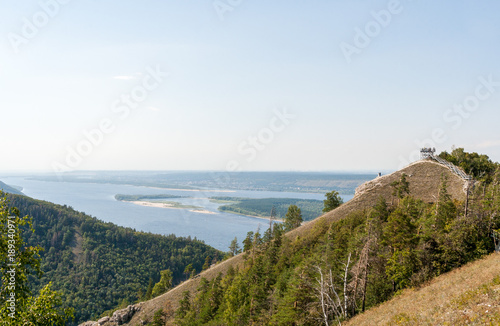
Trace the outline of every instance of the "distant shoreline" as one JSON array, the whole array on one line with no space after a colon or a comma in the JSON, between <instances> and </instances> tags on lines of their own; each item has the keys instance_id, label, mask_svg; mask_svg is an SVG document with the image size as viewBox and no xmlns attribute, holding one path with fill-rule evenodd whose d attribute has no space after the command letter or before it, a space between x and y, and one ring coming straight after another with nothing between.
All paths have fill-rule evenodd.
<instances>
[{"instance_id":1,"label":"distant shoreline","mask_svg":"<svg viewBox=\"0 0 500 326\"><path fill-rule=\"evenodd\" d=\"M146 186L141 186L143 187L160 190L167 190L182 191L201 192L212 192L231 193L236 192L236 190L227 190L207 189L187 189L167 188L160 187Z\"/></svg>"}]
</instances>

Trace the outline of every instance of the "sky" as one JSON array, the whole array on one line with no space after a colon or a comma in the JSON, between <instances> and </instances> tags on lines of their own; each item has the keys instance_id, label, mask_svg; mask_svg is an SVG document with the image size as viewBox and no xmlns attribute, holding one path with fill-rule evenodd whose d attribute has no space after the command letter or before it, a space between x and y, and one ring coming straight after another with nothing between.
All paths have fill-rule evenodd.
<instances>
[{"instance_id":1,"label":"sky","mask_svg":"<svg viewBox=\"0 0 500 326\"><path fill-rule=\"evenodd\" d=\"M190 1L180 0L47 0L35 1L0 0L0 171L43 171L56 173L77 170L374 171L392 171L418 159L418 148L435 146L438 152L456 147L487 154L495 161L500 161L500 26L498 1L410 1L360 1L316 0L305 1L221 0Z\"/></svg>"}]
</instances>

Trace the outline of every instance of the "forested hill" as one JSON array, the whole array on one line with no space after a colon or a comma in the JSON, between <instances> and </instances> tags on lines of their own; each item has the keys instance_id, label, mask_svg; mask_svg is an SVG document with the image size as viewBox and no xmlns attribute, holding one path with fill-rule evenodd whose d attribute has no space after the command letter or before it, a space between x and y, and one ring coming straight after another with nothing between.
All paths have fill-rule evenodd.
<instances>
[{"instance_id":1,"label":"forested hill","mask_svg":"<svg viewBox=\"0 0 500 326\"><path fill-rule=\"evenodd\" d=\"M20 191L18 190L13 187L8 185L1 181L0 182L0 190L7 193L21 195L25 195Z\"/></svg>"},{"instance_id":2,"label":"forested hill","mask_svg":"<svg viewBox=\"0 0 500 326\"><path fill-rule=\"evenodd\" d=\"M191 264L195 271L200 272L204 266L222 258L221 252L195 239L177 237L173 235L164 236L145 233L103 222L97 219L76 211L70 207L58 205L17 195L8 195L12 206L19 208L21 215L30 215L33 219L34 233L28 231L24 232L24 240L30 245L35 246L39 245L44 249L41 253L41 266L44 274L41 279L31 278L30 282L35 294L45 284L52 281L54 290L61 292L65 307L74 307L76 322L97 318L104 312L110 309L147 299L151 296L151 286L160 280L160 271L170 269L173 275L173 285L185 280L184 269Z\"/></svg>"},{"instance_id":3,"label":"forested hill","mask_svg":"<svg viewBox=\"0 0 500 326\"><path fill-rule=\"evenodd\" d=\"M495 249L491 231L500 229L500 165L475 153L470 154L457 149L446 157L475 178L474 182L463 179L444 165L432 160L420 161L392 174L374 179L358 188L353 199L328 213L287 233L278 227L263 234L250 234L244 242L243 253L202 273L199 278L193 279L152 300L142 303L140 311L136 312L128 325L142 325L142 321L158 321L157 325L337 325L397 295L406 289L420 286L443 274L486 255ZM116 325L109 321L105 326Z\"/></svg>"}]
</instances>

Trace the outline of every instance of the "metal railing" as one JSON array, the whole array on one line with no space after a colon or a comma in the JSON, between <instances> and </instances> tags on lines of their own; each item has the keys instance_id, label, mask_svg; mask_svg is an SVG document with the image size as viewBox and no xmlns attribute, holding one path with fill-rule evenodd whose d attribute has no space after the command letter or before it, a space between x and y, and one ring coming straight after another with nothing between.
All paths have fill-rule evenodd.
<instances>
[{"instance_id":1,"label":"metal railing","mask_svg":"<svg viewBox=\"0 0 500 326\"><path fill-rule=\"evenodd\" d=\"M447 167L453 172L457 175L465 180L469 181L472 180L472 177L467 174L461 169L453 164L443 159L438 156L432 155L430 155L429 158L433 159L439 163L446 166Z\"/></svg>"}]
</instances>

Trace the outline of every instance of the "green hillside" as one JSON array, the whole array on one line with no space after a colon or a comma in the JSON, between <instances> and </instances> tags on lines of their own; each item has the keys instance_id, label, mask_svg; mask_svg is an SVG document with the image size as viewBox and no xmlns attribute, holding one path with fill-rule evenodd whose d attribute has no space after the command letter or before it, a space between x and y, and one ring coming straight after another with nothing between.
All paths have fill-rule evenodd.
<instances>
[{"instance_id":1,"label":"green hillside","mask_svg":"<svg viewBox=\"0 0 500 326\"><path fill-rule=\"evenodd\" d=\"M7 193L19 195L24 195L22 192L13 187L8 185L1 181L0 182L0 190Z\"/></svg>"},{"instance_id":2,"label":"green hillside","mask_svg":"<svg viewBox=\"0 0 500 326\"><path fill-rule=\"evenodd\" d=\"M167 310L166 325L337 325L412 288L417 288L442 275L487 255L495 250L491 231L500 228L500 165L474 153L463 155L455 149L451 154L476 181L468 183L443 165L431 160L419 162L393 174L376 179L360 188L354 199L331 212L286 234L278 227L263 235L250 234L245 241L244 253L207 273L202 273L200 279L173 290L161 297L144 304L145 309L131 320L130 325L140 325L139 320L152 320L147 311L160 311L171 304L175 309L175 314Z\"/></svg>"},{"instance_id":3,"label":"green hillside","mask_svg":"<svg viewBox=\"0 0 500 326\"><path fill-rule=\"evenodd\" d=\"M310 230L295 238L285 236L280 228L276 227L267 239L250 234L245 243L244 264L238 269L232 269L225 275L210 280L202 279L196 295L185 292L176 313L175 324L180 325L328 325L338 324L397 295L405 289L421 285L438 276L484 256L494 250L494 242L491 237L492 231L500 228L500 165L492 162L486 157L471 155L456 150L450 154L445 153L472 175L484 181L475 184L465 201L454 200L449 191L448 176L442 172L439 190L434 201L430 203L418 198L418 186L411 186L411 175L401 174L400 178L390 183L392 197L389 201L380 194L379 202L367 209L354 210L340 219L327 224L325 220L318 220ZM420 170L425 171L428 167L422 166Z\"/></svg>"},{"instance_id":4,"label":"green hillside","mask_svg":"<svg viewBox=\"0 0 500 326\"><path fill-rule=\"evenodd\" d=\"M195 239L177 237L173 235L165 236L149 234L103 222L67 207L16 195L9 195L10 205L19 208L21 215L30 215L33 219L34 233L26 231L23 236L28 245L41 246L41 267L44 274L41 280L31 277L30 282L35 293L44 285L53 282L53 289L62 293L63 306L75 308L76 322L97 318L105 311L126 304L148 299L148 284L159 282L161 270L170 269L173 274L173 285L177 284L185 279L184 270L190 263L196 271L201 271L206 260L210 261L222 258L222 253Z\"/></svg>"}]
</instances>

